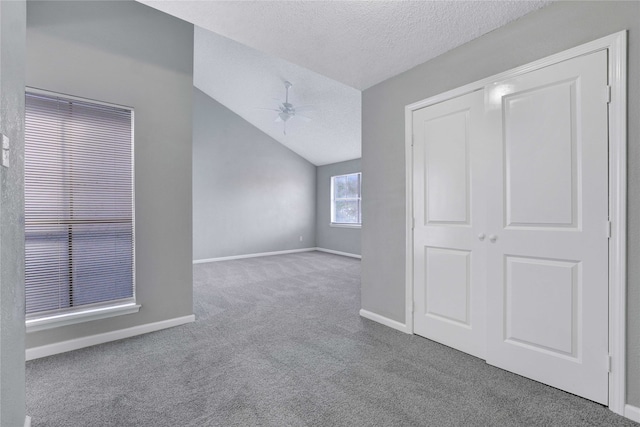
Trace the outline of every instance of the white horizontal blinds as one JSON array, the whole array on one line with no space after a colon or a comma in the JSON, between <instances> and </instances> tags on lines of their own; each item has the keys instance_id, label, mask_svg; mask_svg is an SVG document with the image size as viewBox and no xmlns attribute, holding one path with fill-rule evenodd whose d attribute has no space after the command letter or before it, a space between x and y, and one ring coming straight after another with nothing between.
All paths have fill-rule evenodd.
<instances>
[{"instance_id":1,"label":"white horizontal blinds","mask_svg":"<svg viewBox=\"0 0 640 427\"><path fill-rule=\"evenodd\" d=\"M68 310L84 305L132 299L134 294L133 269L132 114L130 110L47 95L28 93L26 97L25 128L25 278L27 314Z\"/></svg>"},{"instance_id":2,"label":"white horizontal blinds","mask_svg":"<svg viewBox=\"0 0 640 427\"><path fill-rule=\"evenodd\" d=\"M350 174L332 177L333 203L333 215L332 222L340 224L361 224L361 173Z\"/></svg>"}]
</instances>

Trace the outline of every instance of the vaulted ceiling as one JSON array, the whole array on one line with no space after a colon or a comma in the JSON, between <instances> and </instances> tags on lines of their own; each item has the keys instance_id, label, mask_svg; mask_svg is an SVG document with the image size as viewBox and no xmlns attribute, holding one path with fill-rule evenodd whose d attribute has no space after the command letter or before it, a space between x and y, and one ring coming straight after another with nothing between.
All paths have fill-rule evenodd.
<instances>
[{"instance_id":1,"label":"vaulted ceiling","mask_svg":"<svg viewBox=\"0 0 640 427\"><path fill-rule=\"evenodd\" d=\"M316 165L328 164L361 157L361 92L353 88L294 64L245 46L239 43L206 30L196 27L194 49L194 85L201 90L292 150ZM284 122L276 122L278 105L285 100L285 80L293 84L289 91L289 101L295 106L309 106L302 114L309 120L294 117L286 123L286 136L284 132Z\"/></svg>"},{"instance_id":2,"label":"vaulted ceiling","mask_svg":"<svg viewBox=\"0 0 640 427\"><path fill-rule=\"evenodd\" d=\"M548 0L479 1L242 1L138 0L143 3L197 25L195 36L194 85L235 112L249 122L313 163L319 165L360 157L360 91L422 63L548 4ZM312 120L305 122L295 117L287 125L287 135L283 134L282 123L275 123L276 112L258 109L259 107L276 108L284 96L284 83L287 79L293 84L290 101L295 105L309 104L313 109L306 114Z\"/></svg>"}]
</instances>

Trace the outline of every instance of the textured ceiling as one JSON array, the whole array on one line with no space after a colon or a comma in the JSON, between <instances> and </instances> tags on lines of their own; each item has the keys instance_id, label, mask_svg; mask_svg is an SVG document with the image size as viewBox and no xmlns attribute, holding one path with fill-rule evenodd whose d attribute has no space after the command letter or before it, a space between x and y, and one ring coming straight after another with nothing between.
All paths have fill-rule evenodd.
<instances>
[{"instance_id":1,"label":"textured ceiling","mask_svg":"<svg viewBox=\"0 0 640 427\"><path fill-rule=\"evenodd\" d=\"M424 62L486 33L549 3L545 0L483 1L251 1L140 0L146 4L254 48L304 67L358 89L362 90Z\"/></svg>"},{"instance_id":2,"label":"textured ceiling","mask_svg":"<svg viewBox=\"0 0 640 427\"><path fill-rule=\"evenodd\" d=\"M239 43L203 29L196 27L194 47L194 85L201 90L264 132L317 166L361 157L361 92L355 89L296 65L247 47ZM284 81L290 81L293 85L289 92L289 101L295 106L310 105L312 110L302 113L310 119L307 123L296 116L287 122L287 135L283 135L283 122L274 122L277 112L259 108L277 108L278 104L284 101L285 93Z\"/></svg>"},{"instance_id":3,"label":"textured ceiling","mask_svg":"<svg viewBox=\"0 0 640 427\"><path fill-rule=\"evenodd\" d=\"M481 1L239 1L137 0L145 4L195 24L194 85L258 128L316 165L321 165L361 157L361 90L407 70L550 3L546 0ZM312 119L307 123L294 118L288 124L286 137L282 132L282 123L273 123L277 112L261 110L257 107L276 108L284 96L284 80L294 83L289 98L294 105L311 104L315 110L304 114Z\"/></svg>"}]
</instances>

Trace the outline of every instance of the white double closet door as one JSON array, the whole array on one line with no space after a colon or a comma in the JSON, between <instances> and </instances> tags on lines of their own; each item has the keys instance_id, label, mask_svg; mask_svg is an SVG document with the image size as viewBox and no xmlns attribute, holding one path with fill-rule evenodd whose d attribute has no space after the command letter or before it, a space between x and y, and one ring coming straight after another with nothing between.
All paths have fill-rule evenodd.
<instances>
[{"instance_id":1,"label":"white double closet door","mask_svg":"<svg viewBox=\"0 0 640 427\"><path fill-rule=\"evenodd\" d=\"M479 357L496 366L604 404L608 402L608 154L607 57L604 50L533 71L413 112L414 298L414 333Z\"/></svg>"}]
</instances>

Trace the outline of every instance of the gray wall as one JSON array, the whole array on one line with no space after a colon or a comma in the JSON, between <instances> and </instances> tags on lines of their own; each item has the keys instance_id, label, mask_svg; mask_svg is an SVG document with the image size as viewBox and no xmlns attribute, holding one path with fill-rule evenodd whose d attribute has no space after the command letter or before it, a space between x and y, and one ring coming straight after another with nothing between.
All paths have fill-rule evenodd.
<instances>
[{"instance_id":1,"label":"gray wall","mask_svg":"<svg viewBox=\"0 0 640 427\"><path fill-rule=\"evenodd\" d=\"M199 260L230 256L315 247L315 166L259 130L200 90L194 89L193 146L193 260Z\"/></svg>"},{"instance_id":2,"label":"gray wall","mask_svg":"<svg viewBox=\"0 0 640 427\"><path fill-rule=\"evenodd\" d=\"M25 348L24 335L25 331L24 318L24 269L23 198L24 84L25 26L25 1L0 1L0 131L10 138L11 146L10 168L0 168L0 379L0 426L22 426L25 418Z\"/></svg>"},{"instance_id":3,"label":"gray wall","mask_svg":"<svg viewBox=\"0 0 640 427\"><path fill-rule=\"evenodd\" d=\"M133 1L101 2L28 2L27 6L27 85L63 93L130 106L135 108L135 186L136 284L137 298L142 307L139 313L27 334L27 348L188 315L192 315L192 220L191 175L193 26L170 16Z\"/></svg>"},{"instance_id":4,"label":"gray wall","mask_svg":"<svg viewBox=\"0 0 640 427\"><path fill-rule=\"evenodd\" d=\"M351 173L361 172L361 158L317 167L316 180L316 235L317 247L327 249L359 255L361 254L361 228L353 228L331 227L331 177L333 176Z\"/></svg>"},{"instance_id":5,"label":"gray wall","mask_svg":"<svg viewBox=\"0 0 640 427\"><path fill-rule=\"evenodd\" d=\"M362 231L362 308L403 323L405 319L405 195L404 106L437 94L625 29L629 29L628 130L628 204L628 346L627 370L628 402L640 407L640 261L640 135L639 52L640 48L640 2L557 2L417 67L363 91L363 144L363 208L365 219Z\"/></svg>"}]
</instances>

